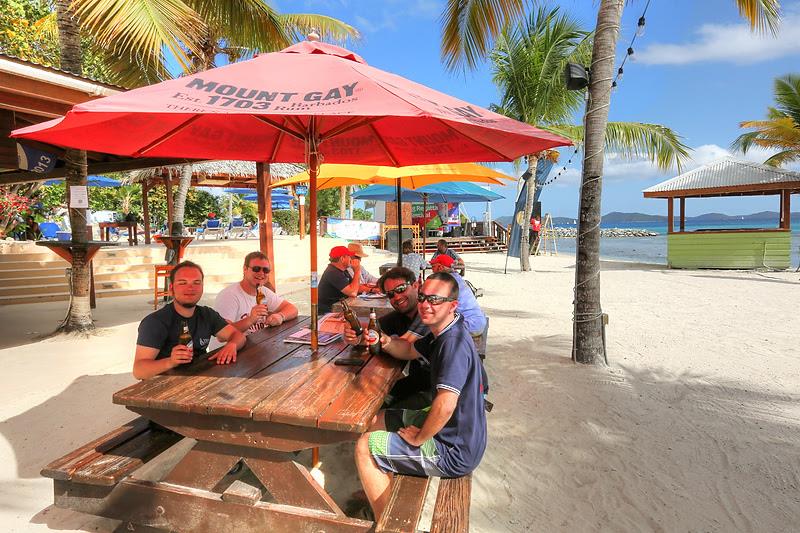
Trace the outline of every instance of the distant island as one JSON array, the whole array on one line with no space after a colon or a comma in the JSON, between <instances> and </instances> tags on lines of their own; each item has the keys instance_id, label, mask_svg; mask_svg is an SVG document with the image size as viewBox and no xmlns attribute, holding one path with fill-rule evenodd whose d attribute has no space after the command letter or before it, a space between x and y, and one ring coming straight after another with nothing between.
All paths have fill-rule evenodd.
<instances>
[{"instance_id":1,"label":"distant island","mask_svg":"<svg viewBox=\"0 0 800 533\"><path fill-rule=\"evenodd\" d=\"M687 223L707 223L738 221L751 222L777 222L780 213L773 211L764 211L745 215L728 215L720 213L708 213L686 218ZM622 224L626 225L638 223L650 224L657 223L667 224L667 216L637 213L612 212L602 216L601 223L605 225ZM553 217L553 224L557 226L562 225L574 225L576 218L562 217ZM512 217L507 215L495 218L498 223L506 225L511 223ZM800 220L800 212L791 212L791 220Z\"/></svg>"}]
</instances>

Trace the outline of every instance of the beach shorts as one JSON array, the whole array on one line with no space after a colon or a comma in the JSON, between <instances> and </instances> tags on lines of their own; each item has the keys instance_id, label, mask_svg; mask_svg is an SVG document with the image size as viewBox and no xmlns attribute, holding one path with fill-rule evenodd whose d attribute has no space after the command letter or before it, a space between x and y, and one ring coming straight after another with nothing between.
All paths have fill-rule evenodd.
<instances>
[{"instance_id":1,"label":"beach shorts","mask_svg":"<svg viewBox=\"0 0 800 533\"><path fill-rule=\"evenodd\" d=\"M369 434L369 450L379 468L385 472L392 472L406 475L443 477L444 473L439 469L438 464L440 458L433 439L429 439L419 447L412 446L395 432L401 428L413 425L421 429L428 414L429 408L421 410L386 409L385 414L385 422L387 431L376 431Z\"/></svg>"}]
</instances>

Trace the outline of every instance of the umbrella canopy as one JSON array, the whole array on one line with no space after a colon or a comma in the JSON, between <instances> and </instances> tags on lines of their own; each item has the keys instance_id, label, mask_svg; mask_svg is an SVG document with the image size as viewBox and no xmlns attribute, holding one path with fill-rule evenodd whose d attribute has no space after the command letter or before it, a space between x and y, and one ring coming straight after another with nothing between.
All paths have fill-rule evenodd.
<instances>
[{"instance_id":1,"label":"umbrella canopy","mask_svg":"<svg viewBox=\"0 0 800 533\"><path fill-rule=\"evenodd\" d=\"M414 190L402 189L402 197L404 201L417 202L427 201L436 203L447 202L483 202L499 200L505 198L496 193L469 182L452 182L424 186ZM372 185L353 194L353 199L384 201L395 201L397 193L395 187L384 185Z\"/></svg>"},{"instance_id":2,"label":"umbrella canopy","mask_svg":"<svg viewBox=\"0 0 800 533\"><path fill-rule=\"evenodd\" d=\"M248 60L76 105L62 118L16 130L12 136L71 148L137 157L159 157L197 159L230 159L268 162L306 162L310 170L310 189L315 192L320 158L329 163L355 163L396 166L471 161L511 161L523 155L573 143L569 140L489 111L401 77L367 65L358 55L338 46L306 40L276 53L267 53ZM312 350L317 348L317 231L310 232ZM309 206L312 228L316 227L316 194L311 192Z\"/></svg>"},{"instance_id":3,"label":"umbrella canopy","mask_svg":"<svg viewBox=\"0 0 800 533\"><path fill-rule=\"evenodd\" d=\"M291 194L278 193L272 192L271 199L273 206L277 203L284 203L288 205L289 201L295 199ZM251 192L243 196L243 200L257 202L257 194Z\"/></svg>"},{"instance_id":4,"label":"umbrella canopy","mask_svg":"<svg viewBox=\"0 0 800 533\"><path fill-rule=\"evenodd\" d=\"M247 188L227 188L222 191L229 194L250 195L256 194L255 189ZM277 193L278 194L289 194L288 189L275 189L272 191L273 195Z\"/></svg>"},{"instance_id":5,"label":"umbrella canopy","mask_svg":"<svg viewBox=\"0 0 800 533\"><path fill-rule=\"evenodd\" d=\"M118 187L122 185L120 181L100 175L90 175L87 179L88 186L93 187ZM54 185L65 182L63 179L52 179L44 181L44 185Z\"/></svg>"},{"instance_id":6,"label":"umbrella canopy","mask_svg":"<svg viewBox=\"0 0 800 533\"><path fill-rule=\"evenodd\" d=\"M396 184L398 179L402 188L411 189L442 182L467 181L506 185L502 180L516 181L516 179L487 167L473 163L436 164L416 165L398 167L346 164L325 164L320 165L318 176L317 189L323 189L353 185L374 184ZM272 187L281 187L309 182L309 171L304 171L292 177L275 183Z\"/></svg>"}]
</instances>

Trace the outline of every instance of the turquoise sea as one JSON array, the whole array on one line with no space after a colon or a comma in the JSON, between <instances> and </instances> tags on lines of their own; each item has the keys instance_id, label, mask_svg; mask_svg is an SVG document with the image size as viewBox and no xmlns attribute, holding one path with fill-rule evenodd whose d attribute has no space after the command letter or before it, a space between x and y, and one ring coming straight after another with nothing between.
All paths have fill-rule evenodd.
<instances>
[{"instance_id":1,"label":"turquoise sea","mask_svg":"<svg viewBox=\"0 0 800 533\"><path fill-rule=\"evenodd\" d=\"M601 258L607 259L666 265L667 246L666 241L667 226L663 223L632 223L630 224L621 224L601 225L605 228L645 229L660 234L654 237L618 238L601 238ZM686 223L686 230L715 229L762 228L767 226L763 223L749 223L742 221L731 221L721 222L717 221L712 223L698 224ZM800 264L800 221L795 221L792 225L792 271ZM558 254L575 254L575 239L558 239ZM574 227L574 225L561 224L562 227Z\"/></svg>"}]
</instances>

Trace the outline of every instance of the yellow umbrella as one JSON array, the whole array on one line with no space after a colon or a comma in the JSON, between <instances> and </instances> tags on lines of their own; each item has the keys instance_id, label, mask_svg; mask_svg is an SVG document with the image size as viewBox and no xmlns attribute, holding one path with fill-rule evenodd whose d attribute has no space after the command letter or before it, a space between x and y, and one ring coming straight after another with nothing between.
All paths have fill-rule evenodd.
<instances>
[{"instance_id":1,"label":"yellow umbrella","mask_svg":"<svg viewBox=\"0 0 800 533\"><path fill-rule=\"evenodd\" d=\"M402 267L402 252L400 244L402 232L401 188L414 189L430 184L459 181L489 183L503 186L507 184L503 180L517 181L515 178L475 163L455 163L451 164L434 164L399 167L346 164L320 164L317 176L317 190L354 185L379 184L394 184L397 189L398 251L398 265ZM274 188L310 182L309 172L305 171L294 176L270 185ZM423 231L423 258L425 251L426 235Z\"/></svg>"}]
</instances>

